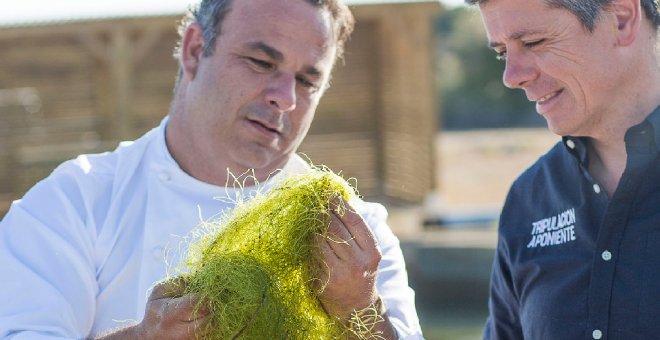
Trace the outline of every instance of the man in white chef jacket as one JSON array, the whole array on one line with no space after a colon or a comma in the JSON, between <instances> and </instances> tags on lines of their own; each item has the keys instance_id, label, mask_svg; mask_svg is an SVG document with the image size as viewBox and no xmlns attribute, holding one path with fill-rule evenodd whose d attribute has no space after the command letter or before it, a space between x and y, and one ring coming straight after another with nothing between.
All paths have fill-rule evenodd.
<instances>
[{"instance_id":1,"label":"man in white chef jacket","mask_svg":"<svg viewBox=\"0 0 660 340\"><path fill-rule=\"evenodd\" d=\"M209 317L192 313L191 297L172 293L155 283L167 277L168 262L181 257L175 252L185 236L198 224L232 208L234 199L255 189L250 181L245 189L235 189L228 173L239 174L252 170L257 181L266 186L283 173L306 171L307 165L294 153L310 127L317 104L328 84L331 70L353 28L353 16L341 0L314 1L310 0L203 0L182 27L178 55L180 71L169 113L160 125L133 142L122 143L114 152L80 156L61 165L48 177L33 187L21 200L15 201L0 225L0 337L19 339L62 339L100 337L108 339L192 338ZM359 201L350 203L357 212L338 217L329 227L332 233L348 242L322 241L323 259L329 266L329 284L319 299L329 314L346 322L353 311L376 305L384 319L375 330L384 338L418 339L422 336L398 241L385 222L386 212L382 206Z\"/></svg>"}]
</instances>

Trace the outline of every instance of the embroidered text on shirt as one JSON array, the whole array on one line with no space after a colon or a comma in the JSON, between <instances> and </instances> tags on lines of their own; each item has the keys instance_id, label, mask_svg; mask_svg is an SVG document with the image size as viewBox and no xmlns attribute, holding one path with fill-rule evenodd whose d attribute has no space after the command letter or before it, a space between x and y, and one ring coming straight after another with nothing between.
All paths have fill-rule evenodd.
<instances>
[{"instance_id":1,"label":"embroidered text on shirt","mask_svg":"<svg viewBox=\"0 0 660 340\"><path fill-rule=\"evenodd\" d=\"M569 242L577 240L576 239L574 227L576 221L574 207L557 215L537 221L532 223L532 240L528 243L527 248L543 247L563 244Z\"/></svg>"}]
</instances>

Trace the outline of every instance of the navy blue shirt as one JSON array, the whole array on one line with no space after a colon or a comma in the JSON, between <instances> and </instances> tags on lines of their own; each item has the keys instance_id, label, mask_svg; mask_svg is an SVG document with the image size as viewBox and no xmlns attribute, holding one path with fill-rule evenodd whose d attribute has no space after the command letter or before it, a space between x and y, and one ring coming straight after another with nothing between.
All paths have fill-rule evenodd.
<instances>
[{"instance_id":1,"label":"navy blue shirt","mask_svg":"<svg viewBox=\"0 0 660 340\"><path fill-rule=\"evenodd\" d=\"M484 333L486 339L660 339L660 156L660 106L644 122L629 129L625 136L627 164L618 186L610 200L588 171L587 141L580 138L566 137L517 179L509 192L500 219L498 244L492 272L489 304L490 314Z\"/></svg>"}]
</instances>

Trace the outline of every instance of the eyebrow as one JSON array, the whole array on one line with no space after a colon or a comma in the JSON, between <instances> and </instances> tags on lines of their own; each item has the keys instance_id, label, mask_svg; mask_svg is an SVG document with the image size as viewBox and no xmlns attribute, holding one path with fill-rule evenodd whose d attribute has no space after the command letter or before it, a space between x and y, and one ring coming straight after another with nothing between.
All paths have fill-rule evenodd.
<instances>
[{"instance_id":1,"label":"eyebrow","mask_svg":"<svg viewBox=\"0 0 660 340\"><path fill-rule=\"evenodd\" d=\"M318 78L319 76L320 78L322 74L320 70L319 71L316 67L310 66L306 66L304 69L304 73L310 76Z\"/></svg>"},{"instance_id":2,"label":"eyebrow","mask_svg":"<svg viewBox=\"0 0 660 340\"><path fill-rule=\"evenodd\" d=\"M544 32L540 30L520 30L510 34L508 40L518 40L527 35L532 35L542 33ZM498 46L504 45L504 43L495 41L493 41L488 43L488 47L492 49L493 49Z\"/></svg>"},{"instance_id":3,"label":"eyebrow","mask_svg":"<svg viewBox=\"0 0 660 340\"><path fill-rule=\"evenodd\" d=\"M259 51L265 54L269 57L278 62L281 62L285 59L283 54L275 48L261 41L253 42L247 44L247 48L255 51ZM313 66L304 66L304 73L310 76L315 77L319 77L323 74L319 69Z\"/></svg>"},{"instance_id":4,"label":"eyebrow","mask_svg":"<svg viewBox=\"0 0 660 340\"><path fill-rule=\"evenodd\" d=\"M259 41L257 42L252 42L247 44L248 49L254 50L256 51L260 51L264 53L276 61L280 62L284 60L284 55L279 51L263 42Z\"/></svg>"}]
</instances>

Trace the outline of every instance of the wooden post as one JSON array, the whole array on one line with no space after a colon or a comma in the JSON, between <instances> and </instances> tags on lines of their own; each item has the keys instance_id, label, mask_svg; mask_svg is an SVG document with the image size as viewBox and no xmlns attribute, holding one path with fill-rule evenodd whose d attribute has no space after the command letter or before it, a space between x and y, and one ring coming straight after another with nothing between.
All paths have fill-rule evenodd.
<instances>
[{"instance_id":1,"label":"wooden post","mask_svg":"<svg viewBox=\"0 0 660 340\"><path fill-rule=\"evenodd\" d=\"M143 58L147 56L150 51L156 44L162 33L162 29L158 27L149 27L140 32L137 39L132 39L132 31L125 26L118 24L108 32L110 36L108 44L104 42L102 33L84 33L80 35L80 39L90 54L109 67L114 89L114 102L113 115L114 137L119 140L127 140L135 138L133 134L133 103L132 98L134 91L135 65Z\"/></svg>"},{"instance_id":2,"label":"wooden post","mask_svg":"<svg viewBox=\"0 0 660 340\"><path fill-rule=\"evenodd\" d=\"M439 5L423 3L406 6L391 6L384 8L380 15L380 54L387 57L383 58L380 72L382 89L380 129L384 157L385 195L411 202L421 202L424 198L435 186L435 153L433 144L436 130L435 94L433 90L432 55L432 33L431 18L438 13Z\"/></svg>"},{"instance_id":3,"label":"wooden post","mask_svg":"<svg viewBox=\"0 0 660 340\"><path fill-rule=\"evenodd\" d=\"M133 61L129 33L125 28L119 27L112 31L111 36L111 65L113 77L115 81L116 105L115 107L116 129L117 136L122 140L131 139L131 105L132 85Z\"/></svg>"}]
</instances>

